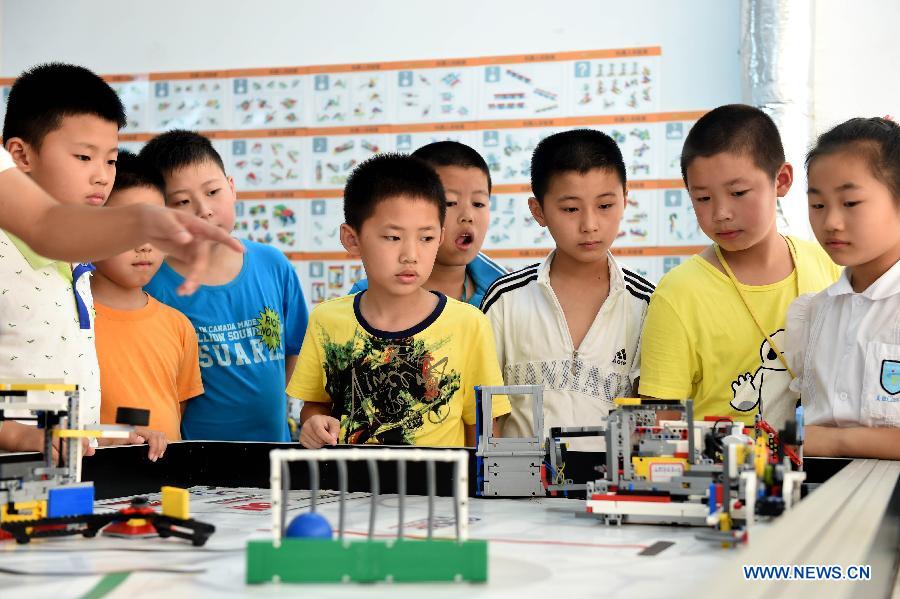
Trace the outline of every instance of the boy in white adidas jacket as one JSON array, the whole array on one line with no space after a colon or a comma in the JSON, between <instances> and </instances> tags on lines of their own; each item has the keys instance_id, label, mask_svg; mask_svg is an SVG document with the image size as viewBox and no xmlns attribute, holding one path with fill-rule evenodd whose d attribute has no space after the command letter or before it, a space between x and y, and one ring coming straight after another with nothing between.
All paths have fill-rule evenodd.
<instances>
[{"instance_id":1,"label":"boy in white adidas jacket","mask_svg":"<svg viewBox=\"0 0 900 599\"><path fill-rule=\"evenodd\" d=\"M608 250L616 238L625 207L626 170L620 149L610 137L599 131L584 129L556 133L540 142L533 153L531 170L533 196L528 205L536 221L549 229L557 248L541 263L501 277L488 289L481 306L492 324L500 363L506 385L538 384L544 387L544 435L553 427L598 425L613 407L614 398L633 396L640 368L640 336L653 285L635 273L619 266ZM504 437L530 436L533 430L530 397L511 396L512 413L500 421ZM569 439L571 450L600 450L604 446L601 438Z\"/></svg>"}]
</instances>

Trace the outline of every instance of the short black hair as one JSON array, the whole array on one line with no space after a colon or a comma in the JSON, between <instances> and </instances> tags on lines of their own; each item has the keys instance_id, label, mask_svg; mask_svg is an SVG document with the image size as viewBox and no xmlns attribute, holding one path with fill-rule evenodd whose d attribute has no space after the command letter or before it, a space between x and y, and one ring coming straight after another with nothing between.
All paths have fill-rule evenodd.
<instances>
[{"instance_id":1,"label":"short black hair","mask_svg":"<svg viewBox=\"0 0 900 599\"><path fill-rule=\"evenodd\" d=\"M561 173L574 171L581 175L595 169L605 169L614 171L619 177L624 190L626 183L626 169L620 148L610 136L600 131L591 129L577 129L557 133L549 136L539 142L534 150L531 161L531 182L533 195L541 204L550 184L552 177Z\"/></svg>"},{"instance_id":2,"label":"short black hair","mask_svg":"<svg viewBox=\"0 0 900 599\"><path fill-rule=\"evenodd\" d=\"M875 117L873 118L853 118L838 125L818 137L817 141L806 157L806 165L807 171L815 159L836 152L853 150L866 161L874 176L888 187L896 203L900 201L900 126L891 119Z\"/></svg>"},{"instance_id":3,"label":"short black hair","mask_svg":"<svg viewBox=\"0 0 900 599\"><path fill-rule=\"evenodd\" d=\"M492 188L492 182L488 166L484 159L476 150L465 144L455 141L448 140L430 143L414 151L412 155L425 161L434 167L454 166L464 168L475 168L481 171L487 179L489 194Z\"/></svg>"},{"instance_id":4,"label":"short black hair","mask_svg":"<svg viewBox=\"0 0 900 599\"><path fill-rule=\"evenodd\" d=\"M440 222L443 226L446 210L446 199L443 187L437 174L429 164L417 157L396 153L382 153L374 156L359 164L348 177L344 190L344 210L345 222L356 231L360 231L364 222L371 217L378 203L394 197L405 197L424 200L434 204L438 208Z\"/></svg>"},{"instance_id":5,"label":"short black hair","mask_svg":"<svg viewBox=\"0 0 900 599\"><path fill-rule=\"evenodd\" d=\"M92 115L116 124L119 130L126 125L126 113L119 96L106 82L87 68L69 64L53 62L39 65L25 71L16 79L9 92L3 129L3 142L16 138L20 138L35 149L39 149L46 135L59 128L64 117L84 115Z\"/></svg>"},{"instance_id":6,"label":"short black hair","mask_svg":"<svg viewBox=\"0 0 900 599\"><path fill-rule=\"evenodd\" d=\"M749 156L756 166L774 180L781 166L786 162L784 149L778 129L771 117L756 107L740 104L721 106L707 113L696 122L685 139L680 159L683 181L687 184L687 169L694 160L699 157L707 158L724 152Z\"/></svg>"},{"instance_id":7,"label":"short black hair","mask_svg":"<svg viewBox=\"0 0 900 599\"><path fill-rule=\"evenodd\" d=\"M161 175L142 158L125 149L119 149L116 166L116 175L113 188L113 192L139 187L145 187L157 190L164 195L164 183Z\"/></svg>"},{"instance_id":8,"label":"short black hair","mask_svg":"<svg viewBox=\"0 0 900 599\"><path fill-rule=\"evenodd\" d=\"M190 166L206 162L212 162L216 165L225 173L224 163L221 157L208 138L194 131L176 129L161 134L150 140L140 151L140 157L164 177L168 176L174 171Z\"/></svg>"}]
</instances>

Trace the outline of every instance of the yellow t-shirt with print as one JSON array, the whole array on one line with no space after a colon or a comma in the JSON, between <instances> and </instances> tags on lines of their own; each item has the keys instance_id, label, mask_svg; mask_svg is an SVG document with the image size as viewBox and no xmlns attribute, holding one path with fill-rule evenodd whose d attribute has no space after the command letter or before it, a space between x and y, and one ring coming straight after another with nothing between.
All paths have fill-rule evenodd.
<instances>
[{"instance_id":1,"label":"yellow t-shirt with print","mask_svg":"<svg viewBox=\"0 0 900 599\"><path fill-rule=\"evenodd\" d=\"M707 416L726 417L752 424L759 410L787 393L792 378L755 323L729 278L701 256L695 255L665 275L652 295L642 335L640 394L665 399L693 399L695 417L702 418ZM789 237L796 255L795 270L786 279L769 285L741 287L761 324L780 350L784 351L785 322L788 306L799 295L818 292L837 280L841 271L818 244Z\"/></svg>"},{"instance_id":2,"label":"yellow t-shirt with print","mask_svg":"<svg viewBox=\"0 0 900 599\"><path fill-rule=\"evenodd\" d=\"M307 402L331 403L333 416L342 424L338 443L363 444L446 446L459 447L465 445L464 424L474 425L476 421L475 386L502 385L503 381L497 360L492 329L486 317L475 307L437 293L438 304L430 316L413 328L399 332L378 331L366 322L359 311L359 301L364 292L323 302L312 311L299 358L286 393ZM493 417L509 413L510 407L507 398L494 397Z\"/></svg>"}]
</instances>

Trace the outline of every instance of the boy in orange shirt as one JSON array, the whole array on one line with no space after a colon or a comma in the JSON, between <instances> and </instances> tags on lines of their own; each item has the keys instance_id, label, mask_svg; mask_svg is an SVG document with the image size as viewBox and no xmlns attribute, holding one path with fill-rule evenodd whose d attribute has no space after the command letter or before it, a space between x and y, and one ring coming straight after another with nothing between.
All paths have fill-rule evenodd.
<instances>
[{"instance_id":1,"label":"boy in orange shirt","mask_svg":"<svg viewBox=\"0 0 900 599\"><path fill-rule=\"evenodd\" d=\"M168 440L180 440L181 415L184 402L203 393L198 356L198 341L193 326L182 313L155 300L142 290L161 266L164 256L148 243L129 251L96 263L96 272L92 279L92 291L96 313L96 343L101 379L101 423L114 424L117 407L137 407L151 410L149 428L135 431L148 440L151 461L161 456ZM128 152L119 151L116 180L106 206L122 206L140 204L164 205L163 184L159 176L136 156Z\"/></svg>"}]
</instances>

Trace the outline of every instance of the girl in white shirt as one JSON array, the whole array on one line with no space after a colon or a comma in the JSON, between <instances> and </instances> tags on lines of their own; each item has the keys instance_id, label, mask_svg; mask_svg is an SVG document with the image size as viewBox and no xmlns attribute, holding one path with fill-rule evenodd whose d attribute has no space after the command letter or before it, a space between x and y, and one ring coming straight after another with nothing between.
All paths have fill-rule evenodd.
<instances>
[{"instance_id":1,"label":"girl in white shirt","mask_svg":"<svg viewBox=\"0 0 900 599\"><path fill-rule=\"evenodd\" d=\"M822 135L807 157L809 216L814 235L835 263L845 267L842 277L832 286L815 295L801 296L788 309L786 355L796 375L791 388L799 393L806 414L806 455L900 459L900 126L891 120L879 118L853 118Z\"/></svg>"}]
</instances>

